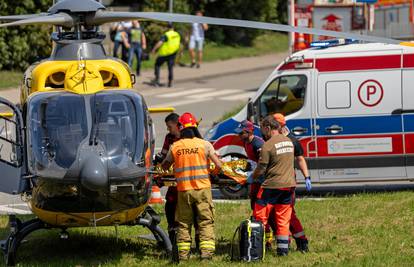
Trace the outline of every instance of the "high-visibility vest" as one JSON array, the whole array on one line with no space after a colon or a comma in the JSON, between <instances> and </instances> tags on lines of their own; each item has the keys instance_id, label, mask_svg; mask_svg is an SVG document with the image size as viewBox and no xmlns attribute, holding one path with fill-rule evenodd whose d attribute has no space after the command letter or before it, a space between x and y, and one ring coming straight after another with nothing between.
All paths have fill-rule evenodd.
<instances>
[{"instance_id":1,"label":"high-visibility vest","mask_svg":"<svg viewBox=\"0 0 414 267\"><path fill-rule=\"evenodd\" d=\"M162 56L167 56L171 55L175 53L179 50L180 46L180 38L181 40L180 34L173 30L171 30L165 33L165 34L167 38L167 41L163 42L163 43L159 50L159 55Z\"/></svg>"},{"instance_id":2,"label":"high-visibility vest","mask_svg":"<svg viewBox=\"0 0 414 267\"><path fill-rule=\"evenodd\" d=\"M202 189L211 187L209 176L209 171L208 156L205 150L205 140L198 138L187 138L176 141L172 146L171 149L174 162L174 174L176 179L178 191L184 191Z\"/></svg>"}]
</instances>

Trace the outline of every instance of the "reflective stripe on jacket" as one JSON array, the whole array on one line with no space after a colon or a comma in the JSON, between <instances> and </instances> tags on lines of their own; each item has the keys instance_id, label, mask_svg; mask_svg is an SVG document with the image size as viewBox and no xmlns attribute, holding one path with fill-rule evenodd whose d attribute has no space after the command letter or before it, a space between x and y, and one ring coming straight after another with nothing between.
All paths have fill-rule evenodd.
<instances>
[{"instance_id":1,"label":"reflective stripe on jacket","mask_svg":"<svg viewBox=\"0 0 414 267\"><path fill-rule=\"evenodd\" d=\"M167 41L163 42L163 43L159 50L159 55L162 56L167 56L171 55L175 53L179 50L180 46L180 38L181 40L180 34L173 30L171 30L165 33L165 34L167 38Z\"/></svg>"},{"instance_id":2,"label":"reflective stripe on jacket","mask_svg":"<svg viewBox=\"0 0 414 267\"><path fill-rule=\"evenodd\" d=\"M182 139L173 143L171 150L174 161L174 171L177 182L177 190L180 191L209 188L211 187L209 176L209 170L208 157L205 145L205 140L197 138L193 138L191 139Z\"/></svg>"}]
</instances>

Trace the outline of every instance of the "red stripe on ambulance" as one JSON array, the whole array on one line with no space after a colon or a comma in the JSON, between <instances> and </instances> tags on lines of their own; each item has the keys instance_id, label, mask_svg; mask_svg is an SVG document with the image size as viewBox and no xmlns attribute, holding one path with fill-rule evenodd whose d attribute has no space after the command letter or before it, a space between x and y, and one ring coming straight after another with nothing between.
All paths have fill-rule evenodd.
<instances>
[{"instance_id":1,"label":"red stripe on ambulance","mask_svg":"<svg viewBox=\"0 0 414 267\"><path fill-rule=\"evenodd\" d=\"M402 67L406 68L410 67L414 67L414 54L408 54L403 56L403 65L401 55L391 55L373 56L351 57L324 58L316 59L305 59L303 63L311 63L315 62L314 68L321 72L348 71L369 70L392 69L397 69ZM289 62L280 66L278 70L291 70L296 69L297 64L300 64L300 62Z\"/></svg>"},{"instance_id":2,"label":"red stripe on ambulance","mask_svg":"<svg viewBox=\"0 0 414 267\"><path fill-rule=\"evenodd\" d=\"M223 147L231 145L244 147L244 144L238 135L233 134L229 134L222 137L215 142L214 142L213 146L215 150L217 150Z\"/></svg>"},{"instance_id":3,"label":"red stripe on ambulance","mask_svg":"<svg viewBox=\"0 0 414 267\"><path fill-rule=\"evenodd\" d=\"M404 137L405 141L405 145L406 153L409 154L414 154L414 133L408 133L407 135L406 133Z\"/></svg>"}]
</instances>

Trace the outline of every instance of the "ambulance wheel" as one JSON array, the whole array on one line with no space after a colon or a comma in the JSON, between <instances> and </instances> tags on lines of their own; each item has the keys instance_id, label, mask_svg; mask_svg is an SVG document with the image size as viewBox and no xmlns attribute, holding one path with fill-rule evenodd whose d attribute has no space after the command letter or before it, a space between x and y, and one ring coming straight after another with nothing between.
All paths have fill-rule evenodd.
<instances>
[{"instance_id":1,"label":"ambulance wheel","mask_svg":"<svg viewBox=\"0 0 414 267\"><path fill-rule=\"evenodd\" d=\"M236 185L232 186L226 186L220 187L220 191L224 196L226 198L231 199L235 199L248 198L248 189L246 186L240 185Z\"/></svg>"}]
</instances>

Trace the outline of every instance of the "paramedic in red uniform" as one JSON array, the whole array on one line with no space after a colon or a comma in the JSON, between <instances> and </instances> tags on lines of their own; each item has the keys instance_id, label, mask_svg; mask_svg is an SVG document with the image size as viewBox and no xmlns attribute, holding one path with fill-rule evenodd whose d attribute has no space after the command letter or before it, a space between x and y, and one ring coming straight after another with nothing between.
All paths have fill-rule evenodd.
<instances>
[{"instance_id":1,"label":"paramedic in red uniform","mask_svg":"<svg viewBox=\"0 0 414 267\"><path fill-rule=\"evenodd\" d=\"M286 126L286 121L284 115L280 113L277 113L273 115L276 120L280 124L281 128L281 134L288 137L292 142L294 146L294 154L296 161L297 165L305 178L306 186L306 190L309 191L311 190L311 180L308 169L306 161L304 157L304 152L302 147L298 139L290 132ZM296 214L294 207L295 201L295 193L293 190L292 213L290 224L290 230L295 240L297 245L297 249L302 252L308 252L308 241L306 236L302 225L299 219Z\"/></svg>"},{"instance_id":2,"label":"paramedic in red uniform","mask_svg":"<svg viewBox=\"0 0 414 267\"><path fill-rule=\"evenodd\" d=\"M265 179L260 188L254 208L254 216L256 220L261 221L266 227L268 223L269 214L272 210L276 219L277 229L277 235L276 239L277 245L277 255L282 256L288 255L289 247L289 227L292 211L293 189L296 185L294 170L294 149L293 144L290 139L279 132L280 126L273 116L269 115L262 120L261 125L262 135L266 141L262 146L260 158L257 166L252 175L254 180L258 180L260 176L264 175Z\"/></svg>"},{"instance_id":3,"label":"paramedic in red uniform","mask_svg":"<svg viewBox=\"0 0 414 267\"><path fill-rule=\"evenodd\" d=\"M253 161L257 163L260 156L260 152L261 148L264 143L263 139L259 137L254 135L254 124L247 120L243 120L235 130L238 134L241 140L243 141L246 154L248 159ZM256 200L256 197L260 187L260 183L257 182L250 185L250 190L251 208L254 209L254 204Z\"/></svg>"}]
</instances>

